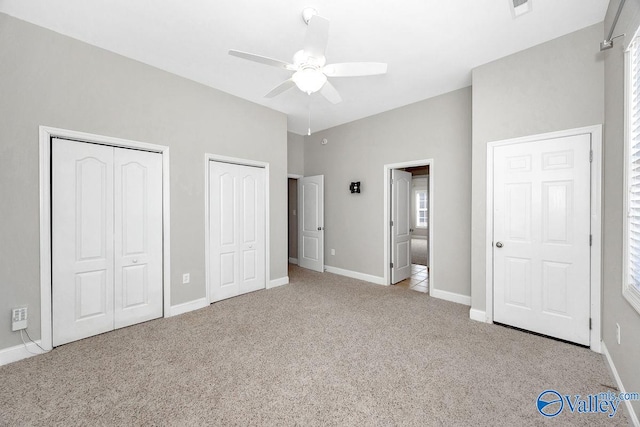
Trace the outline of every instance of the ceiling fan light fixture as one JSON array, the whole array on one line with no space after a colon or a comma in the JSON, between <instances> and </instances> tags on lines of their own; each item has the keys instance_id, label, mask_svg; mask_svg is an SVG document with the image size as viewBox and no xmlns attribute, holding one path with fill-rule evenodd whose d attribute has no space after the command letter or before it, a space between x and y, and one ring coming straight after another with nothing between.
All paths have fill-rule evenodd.
<instances>
[{"instance_id":1,"label":"ceiling fan light fixture","mask_svg":"<svg viewBox=\"0 0 640 427\"><path fill-rule=\"evenodd\" d=\"M327 77L320 70L313 68L303 68L294 73L292 77L293 81L300 90L308 94L312 94L320 90L327 81Z\"/></svg>"}]
</instances>

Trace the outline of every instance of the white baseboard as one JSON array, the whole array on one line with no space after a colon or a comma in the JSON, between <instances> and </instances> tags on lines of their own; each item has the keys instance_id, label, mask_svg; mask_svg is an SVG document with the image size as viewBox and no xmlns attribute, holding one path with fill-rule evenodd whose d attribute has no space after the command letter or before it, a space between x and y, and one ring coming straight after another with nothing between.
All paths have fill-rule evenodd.
<instances>
[{"instance_id":1,"label":"white baseboard","mask_svg":"<svg viewBox=\"0 0 640 427\"><path fill-rule=\"evenodd\" d=\"M209 305L209 303L206 297L204 297L199 299L176 305L170 307L170 312L166 317L170 317L182 314L203 308Z\"/></svg>"},{"instance_id":2,"label":"white baseboard","mask_svg":"<svg viewBox=\"0 0 640 427\"><path fill-rule=\"evenodd\" d=\"M471 297L469 296L459 294L441 290L437 289L431 289L429 294L433 297L464 305L471 306Z\"/></svg>"},{"instance_id":3,"label":"white baseboard","mask_svg":"<svg viewBox=\"0 0 640 427\"><path fill-rule=\"evenodd\" d=\"M288 260L289 263L297 265L298 263L298 259L296 258L290 257Z\"/></svg>"},{"instance_id":4,"label":"white baseboard","mask_svg":"<svg viewBox=\"0 0 640 427\"><path fill-rule=\"evenodd\" d=\"M29 342L26 347L22 344L4 349L0 350L0 366L15 362L24 359L44 353L35 343ZM37 344L41 345L41 340L36 340Z\"/></svg>"},{"instance_id":5,"label":"white baseboard","mask_svg":"<svg viewBox=\"0 0 640 427\"><path fill-rule=\"evenodd\" d=\"M603 340L601 343L601 349L606 359L610 369L616 381L619 392L627 392L625 388L614 364L610 354ZM627 400L624 403L627 410L627 415L628 415L633 426L640 427L640 421L632 406L631 401Z\"/></svg>"},{"instance_id":6,"label":"white baseboard","mask_svg":"<svg viewBox=\"0 0 640 427\"><path fill-rule=\"evenodd\" d=\"M289 278L290 277L286 276L278 279L271 280L268 289L269 289L285 285L289 283Z\"/></svg>"},{"instance_id":7,"label":"white baseboard","mask_svg":"<svg viewBox=\"0 0 640 427\"><path fill-rule=\"evenodd\" d=\"M325 265L325 271L327 272L344 276L369 282L380 285L384 285L384 278L363 273L352 271L330 266Z\"/></svg>"},{"instance_id":8,"label":"white baseboard","mask_svg":"<svg viewBox=\"0 0 640 427\"><path fill-rule=\"evenodd\" d=\"M471 308L469 314L470 319L476 321L485 323L489 323L486 318L486 312L484 311L479 310Z\"/></svg>"}]
</instances>

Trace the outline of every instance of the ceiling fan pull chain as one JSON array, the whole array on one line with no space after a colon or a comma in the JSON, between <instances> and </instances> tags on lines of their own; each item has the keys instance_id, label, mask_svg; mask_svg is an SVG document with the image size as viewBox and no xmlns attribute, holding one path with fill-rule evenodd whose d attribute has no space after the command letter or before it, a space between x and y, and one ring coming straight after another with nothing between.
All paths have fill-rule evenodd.
<instances>
[{"instance_id":1,"label":"ceiling fan pull chain","mask_svg":"<svg viewBox=\"0 0 640 427\"><path fill-rule=\"evenodd\" d=\"M308 134L306 135L310 136L311 134L311 104L309 101L308 108Z\"/></svg>"}]
</instances>

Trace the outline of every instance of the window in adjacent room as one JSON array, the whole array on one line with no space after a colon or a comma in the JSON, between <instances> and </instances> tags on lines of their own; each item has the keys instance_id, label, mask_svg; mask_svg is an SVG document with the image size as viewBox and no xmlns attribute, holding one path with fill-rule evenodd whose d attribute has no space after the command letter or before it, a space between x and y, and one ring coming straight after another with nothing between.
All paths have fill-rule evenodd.
<instances>
[{"instance_id":1,"label":"window in adjacent room","mask_svg":"<svg viewBox=\"0 0 640 427\"><path fill-rule=\"evenodd\" d=\"M416 228L426 228L428 225L428 205L427 190L419 190L415 192L416 202L415 201L416 213L415 217L416 219Z\"/></svg>"}]
</instances>

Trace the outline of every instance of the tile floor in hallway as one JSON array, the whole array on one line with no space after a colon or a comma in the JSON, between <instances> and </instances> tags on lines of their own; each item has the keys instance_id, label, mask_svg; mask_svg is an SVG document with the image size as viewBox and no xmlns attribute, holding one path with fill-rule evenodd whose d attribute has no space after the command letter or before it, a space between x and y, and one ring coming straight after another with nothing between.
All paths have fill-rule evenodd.
<instances>
[{"instance_id":1,"label":"tile floor in hallway","mask_svg":"<svg viewBox=\"0 0 640 427\"><path fill-rule=\"evenodd\" d=\"M412 264L412 271L410 277L396 284L395 286L401 287L425 293L428 293L429 289L428 282L428 267L423 265Z\"/></svg>"}]
</instances>

